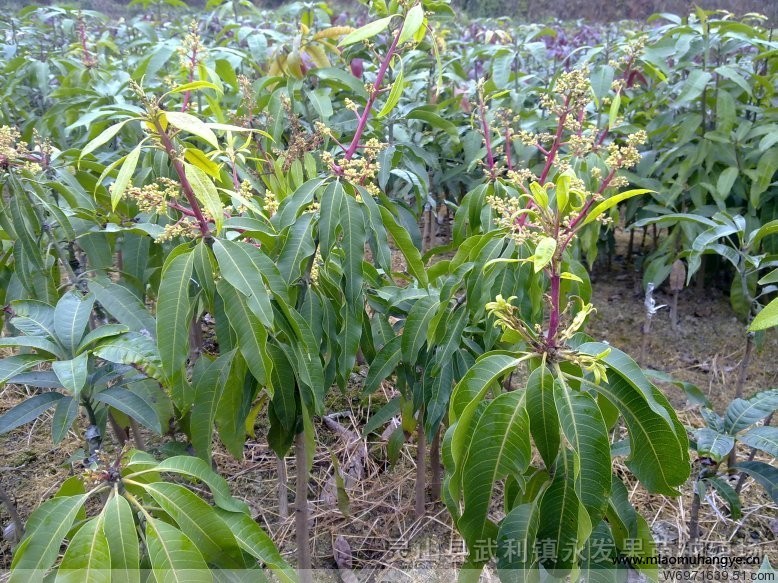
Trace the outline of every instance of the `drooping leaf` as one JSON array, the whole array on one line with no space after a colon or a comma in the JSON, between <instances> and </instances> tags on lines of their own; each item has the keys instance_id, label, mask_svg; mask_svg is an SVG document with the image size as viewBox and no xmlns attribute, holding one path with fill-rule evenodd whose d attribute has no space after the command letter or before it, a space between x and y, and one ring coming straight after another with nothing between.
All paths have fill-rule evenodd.
<instances>
[{"instance_id":1,"label":"drooping leaf","mask_svg":"<svg viewBox=\"0 0 778 583\"><path fill-rule=\"evenodd\" d=\"M272 327L273 315L269 294L263 283L259 266L253 260L251 252L248 250L249 244L229 241L225 239L218 239L214 242L213 250L223 276L227 281L248 298L248 305L251 310L264 326Z\"/></svg>"},{"instance_id":2,"label":"drooping leaf","mask_svg":"<svg viewBox=\"0 0 778 583\"><path fill-rule=\"evenodd\" d=\"M151 334L156 334L156 321L137 296L121 284L113 282L106 277L97 277L90 281L90 289L98 301L108 313L121 323L126 325L132 330L139 332L146 331Z\"/></svg>"},{"instance_id":3,"label":"drooping leaf","mask_svg":"<svg viewBox=\"0 0 778 583\"><path fill-rule=\"evenodd\" d=\"M64 396L60 393L50 392L37 394L33 396L5 412L0 418L0 435L8 432L35 419L44 412L56 404Z\"/></svg>"},{"instance_id":4,"label":"drooping leaf","mask_svg":"<svg viewBox=\"0 0 778 583\"><path fill-rule=\"evenodd\" d=\"M756 461L743 461L734 465L732 468L746 473L750 476L764 488L775 503L778 503L778 468L764 462Z\"/></svg>"},{"instance_id":5,"label":"drooping leaf","mask_svg":"<svg viewBox=\"0 0 778 583\"><path fill-rule=\"evenodd\" d=\"M163 432L160 420L154 408L139 395L121 387L109 387L93 395L94 400L104 403L124 413L159 434Z\"/></svg>"},{"instance_id":6,"label":"drooping leaf","mask_svg":"<svg viewBox=\"0 0 778 583\"><path fill-rule=\"evenodd\" d=\"M75 397L78 398L82 390L86 384L88 373L88 353L84 353L72 359L56 361L52 363L52 368L63 387Z\"/></svg>"},{"instance_id":7,"label":"drooping leaf","mask_svg":"<svg viewBox=\"0 0 778 583\"><path fill-rule=\"evenodd\" d=\"M763 426L754 428L739 437L739 441L749 446L760 450L773 457L778 458L778 428L769 426Z\"/></svg>"},{"instance_id":8,"label":"drooping leaf","mask_svg":"<svg viewBox=\"0 0 778 583\"><path fill-rule=\"evenodd\" d=\"M140 551L133 513L129 503L122 495L112 495L108 501L103 511L104 521L104 532L107 539L110 551L110 567L117 578L128 583L139 583L140 579L139 562Z\"/></svg>"},{"instance_id":9,"label":"drooping leaf","mask_svg":"<svg viewBox=\"0 0 778 583\"><path fill-rule=\"evenodd\" d=\"M211 583L213 579L212 575L201 553L191 540L182 532L173 526L156 518L148 518L146 526L146 540L151 568L157 581L162 581L166 583Z\"/></svg>"},{"instance_id":10,"label":"drooping leaf","mask_svg":"<svg viewBox=\"0 0 778 583\"><path fill-rule=\"evenodd\" d=\"M547 467L552 467L559 451L560 439L559 418L554 397L554 378L550 370L545 365L537 368L531 373L526 385L527 403L527 411L529 416L531 433L536 446Z\"/></svg>"},{"instance_id":11,"label":"drooping leaf","mask_svg":"<svg viewBox=\"0 0 778 583\"><path fill-rule=\"evenodd\" d=\"M109 583L112 579L110 550L108 541L104 531L104 516L102 514L88 521L81 527L70 542L57 572L57 582L70 583L99 583L104 582Z\"/></svg>"},{"instance_id":12,"label":"drooping leaf","mask_svg":"<svg viewBox=\"0 0 778 583\"><path fill-rule=\"evenodd\" d=\"M85 333L90 317L95 298L93 294L84 295L79 292L72 290L62 296L55 307L54 316L54 328L58 339L70 353L74 353Z\"/></svg>"}]
</instances>

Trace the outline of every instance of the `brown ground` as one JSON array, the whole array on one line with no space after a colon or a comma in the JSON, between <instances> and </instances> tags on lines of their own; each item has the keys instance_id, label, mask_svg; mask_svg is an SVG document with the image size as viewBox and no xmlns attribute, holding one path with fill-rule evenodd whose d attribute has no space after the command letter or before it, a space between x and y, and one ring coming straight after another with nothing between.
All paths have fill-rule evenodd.
<instances>
[{"instance_id":1,"label":"brown ground","mask_svg":"<svg viewBox=\"0 0 778 583\"><path fill-rule=\"evenodd\" d=\"M447 512L441 503L427 504L427 518L417 522L413 515L415 444L406 444L395 467L387 465L385 441L366 442L358 437L359 429L369 415L370 404L356 398L363 376L355 374L348 394L334 396L328 410L338 413L336 420L347 431L338 433L324 423L317 424L319 450L316 455L310 492L315 564L322 568L334 568L333 545L341 535L353 553L353 568L379 569L452 565L463 560L461 542L452 530ZM677 334L671 330L667 308L654 317L645 366L670 373L677 378L698 385L721 413L734 394L738 365L744 354L743 326L732 313L727 297L716 289L707 289L703 297L690 288L680 294L681 329ZM0 438L0 485L14 497L23 519L55 490L72 471L69 459L83 444L74 432L60 446L52 446L49 433L50 419L45 418ZM215 461L232 486L235 494L245 499L291 561L295 552L293 518L279 520L276 490L277 463L263 438L265 428L257 427L257 439L247 444L243 461L233 460L222 448L216 448ZM641 327L645 317L642 294L636 291L635 273L617 255L610 270L595 273L593 302L598 310L589 327L590 333L638 357L643 341ZM721 500L714 496L701 510L702 540L728 541L746 545L751 553L776 552L776 505L749 479L742 493L744 519L731 521ZM629 482L632 501L652 525L655 535L669 540L686 539L692 486L688 483L679 499L648 495L633 481ZM744 396L778 385L778 335L771 332L761 353L755 353L749 367ZM340 511L326 490L332 490L332 454L336 455L343 472L351 465L355 483L350 485L347 515ZM673 386L662 386L687 425L698 426L702 423L696 411L686 409L684 394ZM22 388L10 386L0 389L0 414L26 397ZM293 516L294 459L288 458L290 512ZM0 570L10 564L9 543L0 542ZM656 295L657 303L669 303L670 298L660 289ZM0 525L5 526L10 519L5 508L0 508ZM373 403L386 399L385 395L373 396Z\"/></svg>"}]
</instances>

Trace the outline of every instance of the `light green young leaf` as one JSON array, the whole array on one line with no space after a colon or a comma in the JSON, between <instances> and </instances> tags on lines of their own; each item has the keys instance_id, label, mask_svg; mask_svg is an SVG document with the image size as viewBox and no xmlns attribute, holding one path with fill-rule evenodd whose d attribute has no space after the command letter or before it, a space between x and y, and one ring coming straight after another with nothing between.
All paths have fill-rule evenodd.
<instances>
[{"instance_id":1,"label":"light green young leaf","mask_svg":"<svg viewBox=\"0 0 778 583\"><path fill-rule=\"evenodd\" d=\"M649 189L635 189L623 192L622 192L608 198L594 206L587 214L581 225L586 225L597 219L600 215L609 210L621 202L635 196L647 193L655 192Z\"/></svg>"},{"instance_id":2,"label":"light green young leaf","mask_svg":"<svg viewBox=\"0 0 778 583\"><path fill-rule=\"evenodd\" d=\"M87 144L81 151L79 155L79 161L85 156L91 153L101 146L109 141L118 134L127 122L131 120L126 119L111 126L110 126L104 130L96 137Z\"/></svg>"},{"instance_id":3,"label":"light green young leaf","mask_svg":"<svg viewBox=\"0 0 778 583\"><path fill-rule=\"evenodd\" d=\"M373 37L380 33L388 27L395 14L372 22L351 32L342 39L338 45L340 47L344 47Z\"/></svg>"},{"instance_id":4,"label":"light green young leaf","mask_svg":"<svg viewBox=\"0 0 778 583\"><path fill-rule=\"evenodd\" d=\"M114 212L125 191L128 186L137 166L142 148L143 142L140 142L125 158L115 180L110 189L111 197L111 207Z\"/></svg>"},{"instance_id":5,"label":"light green young leaf","mask_svg":"<svg viewBox=\"0 0 778 583\"><path fill-rule=\"evenodd\" d=\"M398 43L400 45L414 37L422 26L424 19L424 10L421 4L415 4L408 12L405 18Z\"/></svg>"},{"instance_id":6,"label":"light green young leaf","mask_svg":"<svg viewBox=\"0 0 778 583\"><path fill-rule=\"evenodd\" d=\"M212 180L207 173L195 165L184 163L185 174L190 183L196 197L214 221L216 230L216 234L220 234L224 221L224 208L218 192Z\"/></svg>"},{"instance_id":7,"label":"light green young leaf","mask_svg":"<svg viewBox=\"0 0 778 583\"><path fill-rule=\"evenodd\" d=\"M187 132L201 138L216 149L220 149L217 138L213 131L202 121L198 118L188 113L167 111L163 114L169 124L176 128Z\"/></svg>"}]
</instances>

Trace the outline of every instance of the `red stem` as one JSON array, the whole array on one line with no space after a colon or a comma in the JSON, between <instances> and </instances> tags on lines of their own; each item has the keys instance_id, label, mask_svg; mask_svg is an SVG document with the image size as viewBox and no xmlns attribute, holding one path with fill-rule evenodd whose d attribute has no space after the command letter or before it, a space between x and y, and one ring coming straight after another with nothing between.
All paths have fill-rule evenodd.
<instances>
[{"instance_id":1,"label":"red stem","mask_svg":"<svg viewBox=\"0 0 778 583\"><path fill-rule=\"evenodd\" d=\"M494 178L494 158L491 141L491 131L486 119L485 110L485 106L482 93L479 90L479 105L482 129L484 135L485 145L487 156L487 165L491 177Z\"/></svg>"},{"instance_id":2,"label":"red stem","mask_svg":"<svg viewBox=\"0 0 778 583\"><path fill-rule=\"evenodd\" d=\"M191 210L198 223L199 228L203 237L210 237L210 230L208 226L208 222L202 214L198 201L190 182L186 176L185 169L177 154L176 149L169 136L160 124L158 115L154 120L156 130L162 142L164 148L168 156L171 160L181 183L183 191L191 208Z\"/></svg>"},{"instance_id":3,"label":"red stem","mask_svg":"<svg viewBox=\"0 0 778 583\"><path fill-rule=\"evenodd\" d=\"M563 141L561 141L564 128L564 123L568 114L567 108L569 104L570 97L566 96L564 104L565 110L560 116L554 141L546 159L546 163L539 178L539 184L544 185L554 161L557 153Z\"/></svg>"},{"instance_id":4,"label":"red stem","mask_svg":"<svg viewBox=\"0 0 778 583\"><path fill-rule=\"evenodd\" d=\"M366 127L367 121L373 105L382 85L385 76L397 47L403 27L402 24L396 34L390 47L379 68L372 90L369 95L364 109L358 120L356 131L352 140L344 155L345 159L349 160L353 157L357 150L363 133Z\"/></svg>"},{"instance_id":5,"label":"red stem","mask_svg":"<svg viewBox=\"0 0 778 583\"><path fill-rule=\"evenodd\" d=\"M558 272L558 267L552 262L552 271L550 275L551 279L551 310L549 322L549 327L547 337L547 346L553 349L556 345L556 337L559 325L560 317L560 275Z\"/></svg>"}]
</instances>

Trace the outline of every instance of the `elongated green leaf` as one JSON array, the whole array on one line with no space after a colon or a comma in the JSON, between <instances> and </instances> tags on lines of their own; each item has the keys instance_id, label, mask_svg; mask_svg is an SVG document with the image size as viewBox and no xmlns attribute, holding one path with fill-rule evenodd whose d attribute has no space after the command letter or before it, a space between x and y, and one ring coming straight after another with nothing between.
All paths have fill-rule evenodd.
<instances>
[{"instance_id":1,"label":"elongated green leaf","mask_svg":"<svg viewBox=\"0 0 778 583\"><path fill-rule=\"evenodd\" d=\"M94 394L93 397L96 401L106 404L124 413L159 434L162 432L162 426L154 408L139 395L121 387L110 387Z\"/></svg>"},{"instance_id":2,"label":"elongated green leaf","mask_svg":"<svg viewBox=\"0 0 778 583\"><path fill-rule=\"evenodd\" d=\"M95 518L86 522L78 531L70 542L57 572L57 582L90 583L110 582L112 579L110 549L104 530L104 515L100 514Z\"/></svg>"},{"instance_id":3,"label":"elongated green leaf","mask_svg":"<svg viewBox=\"0 0 778 583\"><path fill-rule=\"evenodd\" d=\"M611 463L610 444L606 425L596 400L589 394L574 391L557 381L554 385L553 391L560 422L566 438L585 466L575 478L576 490L581 502L587 510L592 524L598 524L604 516L611 487Z\"/></svg>"},{"instance_id":4,"label":"elongated green leaf","mask_svg":"<svg viewBox=\"0 0 778 583\"><path fill-rule=\"evenodd\" d=\"M617 559L617 550L610 526L607 522L601 521L594 529L582 552L581 578L590 583L626 583L628 579L627 568L618 564Z\"/></svg>"},{"instance_id":5,"label":"elongated green leaf","mask_svg":"<svg viewBox=\"0 0 778 583\"><path fill-rule=\"evenodd\" d=\"M140 583L139 561L140 549L132 509L129 503L122 495L114 494L108 501L103 511L104 521L103 529L109 545L111 568L117 580L129 583Z\"/></svg>"},{"instance_id":6,"label":"elongated green leaf","mask_svg":"<svg viewBox=\"0 0 778 583\"><path fill-rule=\"evenodd\" d=\"M168 458L151 467L147 467L127 475L127 479L149 473L159 473L170 472L198 479L207 485L213 495L214 501L219 507L232 512L248 512L245 504L232 497L226 480L215 472L206 462L199 458L181 455Z\"/></svg>"},{"instance_id":7,"label":"elongated green leaf","mask_svg":"<svg viewBox=\"0 0 778 583\"><path fill-rule=\"evenodd\" d=\"M184 162L185 173L195 195L214 222L217 235L221 232L224 221L224 206L215 185L210 177L202 170L198 167Z\"/></svg>"},{"instance_id":8,"label":"elongated green leaf","mask_svg":"<svg viewBox=\"0 0 778 583\"><path fill-rule=\"evenodd\" d=\"M53 406L64 396L61 393L51 392L36 395L26 400L7 411L0 418L0 435L8 432L35 419L45 411Z\"/></svg>"},{"instance_id":9,"label":"elongated green leaf","mask_svg":"<svg viewBox=\"0 0 778 583\"><path fill-rule=\"evenodd\" d=\"M303 213L294 224L289 227L277 262L278 268L286 284L290 285L301 276L301 263L315 253L315 247L312 232L312 223L313 215L309 213Z\"/></svg>"},{"instance_id":10,"label":"elongated green leaf","mask_svg":"<svg viewBox=\"0 0 778 583\"><path fill-rule=\"evenodd\" d=\"M370 364L363 389L363 394L372 393L377 389L381 381L387 378L395 370L401 359L402 350L401 347L401 336L396 336L386 343L376 355L375 359Z\"/></svg>"},{"instance_id":11,"label":"elongated green leaf","mask_svg":"<svg viewBox=\"0 0 778 583\"><path fill-rule=\"evenodd\" d=\"M55 307L54 318L54 327L59 341L73 354L85 333L88 324L95 298L92 294L84 295L76 291L70 291L63 295Z\"/></svg>"},{"instance_id":12,"label":"elongated green leaf","mask_svg":"<svg viewBox=\"0 0 778 583\"><path fill-rule=\"evenodd\" d=\"M749 331L755 332L778 326L778 297L769 303L755 316L749 327Z\"/></svg>"},{"instance_id":13,"label":"elongated green leaf","mask_svg":"<svg viewBox=\"0 0 778 583\"><path fill-rule=\"evenodd\" d=\"M559 451L560 441L559 418L554 397L554 379L550 370L544 366L534 369L527 381L526 391L527 395L527 407L530 423L530 428L534 442L545 463L547 468L553 467Z\"/></svg>"},{"instance_id":14,"label":"elongated green leaf","mask_svg":"<svg viewBox=\"0 0 778 583\"><path fill-rule=\"evenodd\" d=\"M25 573L26 570L43 572L51 567L59 554L61 544L71 527L87 496L79 495L58 497L46 501L33 512L26 524L26 536L15 551L11 566L12 570L10 583L18 583L29 581L29 573Z\"/></svg>"},{"instance_id":15,"label":"elongated green leaf","mask_svg":"<svg viewBox=\"0 0 778 583\"><path fill-rule=\"evenodd\" d=\"M189 295L189 289L193 268L194 253L185 252L168 259L164 265L158 296L156 331L162 368L168 384L174 391L174 400L183 394L176 394L176 389L182 386L185 379L185 367L189 350L189 336L191 321L191 305ZM180 407L183 403L177 403Z\"/></svg>"},{"instance_id":16,"label":"elongated green leaf","mask_svg":"<svg viewBox=\"0 0 778 583\"><path fill-rule=\"evenodd\" d=\"M251 246L246 243L239 243L218 239L214 242L213 249L223 277L239 291L248 298L247 305L264 326L272 327L273 315L269 294L262 281L259 265L254 262L247 248Z\"/></svg>"},{"instance_id":17,"label":"elongated green leaf","mask_svg":"<svg viewBox=\"0 0 778 583\"><path fill-rule=\"evenodd\" d=\"M630 435L631 451L626 463L629 468L650 491L672 495L677 495L676 487L684 483L690 472L688 452L688 439L682 426L674 419L669 422L651 408L634 385L612 372L608 382L598 385L582 379L583 383L601 394L617 407L624 417ZM653 399L666 401L657 389Z\"/></svg>"},{"instance_id":18,"label":"elongated green leaf","mask_svg":"<svg viewBox=\"0 0 778 583\"><path fill-rule=\"evenodd\" d=\"M750 476L764 488L775 503L778 503L778 468L766 463L757 461L743 461L733 466L734 469L747 473Z\"/></svg>"},{"instance_id":19,"label":"elongated green leaf","mask_svg":"<svg viewBox=\"0 0 778 583\"><path fill-rule=\"evenodd\" d=\"M715 476L711 476L704 479L705 482L713 486L713 487L725 501L729 508L730 515L733 520L738 520L742 514L739 494L727 482L720 478Z\"/></svg>"},{"instance_id":20,"label":"elongated green leaf","mask_svg":"<svg viewBox=\"0 0 778 583\"><path fill-rule=\"evenodd\" d=\"M341 242L346 258L344 270L346 301L354 306L359 305L362 291L362 266L367 235L364 215L360 206L352 196L342 196L341 201L341 218L340 223L343 233Z\"/></svg>"},{"instance_id":21,"label":"elongated green leaf","mask_svg":"<svg viewBox=\"0 0 778 583\"><path fill-rule=\"evenodd\" d=\"M724 417L724 421L723 430L732 435L736 434L757 422L765 418L773 412L778 409L778 389L770 389L772 390L763 391L746 400L739 398L734 399L729 405Z\"/></svg>"},{"instance_id":22,"label":"elongated green leaf","mask_svg":"<svg viewBox=\"0 0 778 583\"><path fill-rule=\"evenodd\" d=\"M111 197L111 207L114 212L129 184L137 166L142 148L143 142L141 142L125 157L120 169L115 180L110 189Z\"/></svg>"},{"instance_id":23,"label":"elongated green leaf","mask_svg":"<svg viewBox=\"0 0 778 583\"><path fill-rule=\"evenodd\" d=\"M119 133L124 126L130 119L126 119L108 127L86 145L81 151L79 155L79 160L85 156L91 153L110 140Z\"/></svg>"},{"instance_id":24,"label":"elongated green leaf","mask_svg":"<svg viewBox=\"0 0 778 583\"><path fill-rule=\"evenodd\" d=\"M396 76L389 94L386 101L381 109L376 114L376 118L381 118L386 116L392 111L399 101L405 86L404 73L401 64L400 69Z\"/></svg>"},{"instance_id":25,"label":"elongated green leaf","mask_svg":"<svg viewBox=\"0 0 778 583\"><path fill-rule=\"evenodd\" d=\"M778 458L778 427L763 426L752 429L740 437L739 441L749 446L765 452L770 456Z\"/></svg>"},{"instance_id":26,"label":"elongated green leaf","mask_svg":"<svg viewBox=\"0 0 778 583\"><path fill-rule=\"evenodd\" d=\"M652 192L650 189L634 189L628 191L622 192L612 196L604 200L593 207L586 216L582 224L585 225L590 223L603 213L612 208L623 201L636 196Z\"/></svg>"},{"instance_id":27,"label":"elongated green leaf","mask_svg":"<svg viewBox=\"0 0 778 583\"><path fill-rule=\"evenodd\" d=\"M35 300L19 300L11 302L11 304L14 314L10 321L11 325L18 329L26 335L37 336L46 336L58 343L54 325L54 313L55 309L51 306L43 302Z\"/></svg>"},{"instance_id":28,"label":"elongated green leaf","mask_svg":"<svg viewBox=\"0 0 778 583\"><path fill-rule=\"evenodd\" d=\"M217 284L217 291L224 301L225 311L230 324L238 338L238 347L255 379L265 386L269 386L272 362L268 355L267 348L268 332L259 320L248 307L246 300L230 285L225 281L219 280Z\"/></svg>"},{"instance_id":29,"label":"elongated green leaf","mask_svg":"<svg viewBox=\"0 0 778 583\"><path fill-rule=\"evenodd\" d=\"M409 272L415 277L419 285L423 287L427 287L429 283L425 268L419 251L414 245L408 231L401 227L397 222L389 210L380 205L379 209L384 226L388 230L397 246L402 253L406 261Z\"/></svg>"},{"instance_id":30,"label":"elongated green leaf","mask_svg":"<svg viewBox=\"0 0 778 583\"><path fill-rule=\"evenodd\" d=\"M66 396L58 401L53 418L52 425L52 441L55 445L59 443L64 439L76 418L79 410L79 400L70 396Z\"/></svg>"},{"instance_id":31,"label":"elongated green leaf","mask_svg":"<svg viewBox=\"0 0 778 583\"><path fill-rule=\"evenodd\" d=\"M712 429L706 427L695 430L695 437L697 444L697 450L698 454L704 457L708 457L719 463L727 456L734 446L735 441L733 437L718 432Z\"/></svg>"},{"instance_id":32,"label":"elongated green leaf","mask_svg":"<svg viewBox=\"0 0 778 583\"><path fill-rule=\"evenodd\" d=\"M190 539L178 529L158 519L147 518L146 539L147 547L152 570L157 581L161 583L212 583L213 577L201 553Z\"/></svg>"},{"instance_id":33,"label":"elongated green leaf","mask_svg":"<svg viewBox=\"0 0 778 583\"><path fill-rule=\"evenodd\" d=\"M440 302L433 296L427 296L419 299L415 302L409 313L404 326L401 338L401 348L403 361L410 364L418 362L422 347L426 341L426 336L429 328L430 322L434 316L439 306Z\"/></svg>"},{"instance_id":34,"label":"elongated green leaf","mask_svg":"<svg viewBox=\"0 0 778 583\"><path fill-rule=\"evenodd\" d=\"M529 433L529 421L525 404L525 393L516 391L500 395L489 404L480 418L472 434L472 441L468 448L469 454L464 461L463 482L464 511L457 523L458 528L472 552L478 541L497 538L497 528L487 517L493 490L497 481L509 474L521 474L530 462L531 452Z\"/></svg>"},{"instance_id":35,"label":"elongated green leaf","mask_svg":"<svg viewBox=\"0 0 778 583\"><path fill-rule=\"evenodd\" d=\"M531 259L533 264L534 272L538 273L551 261L556 250L557 243L555 238L549 237L545 237L538 242L538 243Z\"/></svg>"},{"instance_id":36,"label":"elongated green leaf","mask_svg":"<svg viewBox=\"0 0 778 583\"><path fill-rule=\"evenodd\" d=\"M210 505L188 489L181 485L163 482L155 482L142 486L154 499L160 507L178 524L178 528L182 530L201 552L212 562L225 566L229 565L231 557L232 562L236 562L238 544L229 528Z\"/></svg>"},{"instance_id":37,"label":"elongated green leaf","mask_svg":"<svg viewBox=\"0 0 778 583\"><path fill-rule=\"evenodd\" d=\"M217 513L229 527L243 550L272 569L279 578L287 583L296 583L296 578L287 563L280 554L270 538L248 514L237 512L228 512L222 509L217 509Z\"/></svg>"},{"instance_id":38,"label":"elongated green leaf","mask_svg":"<svg viewBox=\"0 0 778 583\"><path fill-rule=\"evenodd\" d=\"M113 282L106 277L99 277L90 281L90 289L104 309L121 323L138 332L146 331L151 334L156 334L156 321L137 296L121 284Z\"/></svg>"},{"instance_id":39,"label":"elongated green leaf","mask_svg":"<svg viewBox=\"0 0 778 583\"><path fill-rule=\"evenodd\" d=\"M575 454L563 450L562 455L566 457L564 466L559 468L550 486L545 491L542 497L539 512L539 526L537 534L537 540L552 541L554 551L551 557L541 558L541 564L556 577L566 574L577 560L578 552L582 549L592 530L592 526L587 513L576 492L575 483L575 475L573 458Z\"/></svg>"},{"instance_id":40,"label":"elongated green leaf","mask_svg":"<svg viewBox=\"0 0 778 583\"><path fill-rule=\"evenodd\" d=\"M89 332L82 340L76 351L77 355L78 354L89 348L95 343L102 340L120 335L129 331L129 327L123 324L105 324Z\"/></svg>"},{"instance_id":41,"label":"elongated green leaf","mask_svg":"<svg viewBox=\"0 0 778 583\"><path fill-rule=\"evenodd\" d=\"M419 3L410 8L405 18L398 43L400 45L416 36L424 21L424 10L420 2Z\"/></svg>"},{"instance_id":42,"label":"elongated green leaf","mask_svg":"<svg viewBox=\"0 0 778 583\"><path fill-rule=\"evenodd\" d=\"M88 353L83 353L72 360L56 361L52 363L52 369L63 386L68 391L77 399L86 384L88 373Z\"/></svg>"},{"instance_id":43,"label":"elongated green leaf","mask_svg":"<svg viewBox=\"0 0 778 583\"><path fill-rule=\"evenodd\" d=\"M119 336L111 337L98 344L93 350L93 354L98 357L111 362L133 366L148 376L162 383L166 380L162 370L162 365L156 343L146 335L136 332L129 332Z\"/></svg>"},{"instance_id":44,"label":"elongated green leaf","mask_svg":"<svg viewBox=\"0 0 778 583\"><path fill-rule=\"evenodd\" d=\"M0 338L0 347L20 347L31 348L45 352L60 358L65 358L65 355L61 347L46 338L39 336L15 336Z\"/></svg>"},{"instance_id":45,"label":"elongated green leaf","mask_svg":"<svg viewBox=\"0 0 778 583\"><path fill-rule=\"evenodd\" d=\"M234 350L221 355L209 365L200 378L194 381L194 402L191 412L191 421L190 425L192 444L198 456L207 461L211 459L213 428L216 415L216 411L224 386L227 381L235 352Z\"/></svg>"},{"instance_id":46,"label":"elongated green leaf","mask_svg":"<svg viewBox=\"0 0 778 583\"><path fill-rule=\"evenodd\" d=\"M380 33L388 27L394 15L388 17L382 18L367 24L349 33L342 39L338 45L340 47L344 47L373 37Z\"/></svg>"},{"instance_id":47,"label":"elongated green leaf","mask_svg":"<svg viewBox=\"0 0 778 583\"><path fill-rule=\"evenodd\" d=\"M501 580L510 581L521 581L524 575L523 570L536 568L535 554L534 550L537 532L539 527L539 518L538 505L533 502L520 505L511 510L500 524L497 539L497 567Z\"/></svg>"},{"instance_id":48,"label":"elongated green leaf","mask_svg":"<svg viewBox=\"0 0 778 583\"><path fill-rule=\"evenodd\" d=\"M168 111L163 113L168 122L174 127L201 138L216 149L219 148L218 140L211 128L198 118L188 113Z\"/></svg>"}]
</instances>

